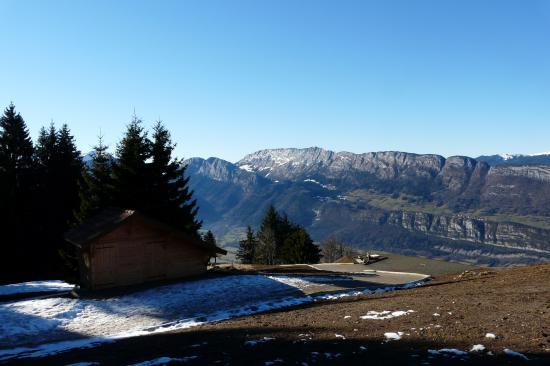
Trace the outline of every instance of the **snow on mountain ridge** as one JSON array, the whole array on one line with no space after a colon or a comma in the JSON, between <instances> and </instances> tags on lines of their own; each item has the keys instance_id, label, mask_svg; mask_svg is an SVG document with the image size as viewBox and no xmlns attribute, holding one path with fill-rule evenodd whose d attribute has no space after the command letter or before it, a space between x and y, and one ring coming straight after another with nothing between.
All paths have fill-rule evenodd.
<instances>
[{"instance_id":1,"label":"snow on mountain ridge","mask_svg":"<svg viewBox=\"0 0 550 366\"><path fill-rule=\"evenodd\" d=\"M502 153L497 155L503 159L504 160L509 160L522 155L516 154Z\"/></svg>"},{"instance_id":2,"label":"snow on mountain ridge","mask_svg":"<svg viewBox=\"0 0 550 366\"><path fill-rule=\"evenodd\" d=\"M496 155L499 156L504 160L510 160L515 158L528 157L543 156L550 155L550 151L546 152L544 152L529 154L519 154L501 153Z\"/></svg>"}]
</instances>

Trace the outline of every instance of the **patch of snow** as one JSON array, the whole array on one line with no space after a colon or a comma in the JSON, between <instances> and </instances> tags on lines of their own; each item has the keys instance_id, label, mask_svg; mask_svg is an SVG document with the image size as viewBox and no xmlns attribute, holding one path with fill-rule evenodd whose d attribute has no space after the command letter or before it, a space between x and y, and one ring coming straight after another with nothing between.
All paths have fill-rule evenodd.
<instances>
[{"instance_id":1,"label":"patch of snow","mask_svg":"<svg viewBox=\"0 0 550 366\"><path fill-rule=\"evenodd\" d=\"M278 276L268 276L268 278L293 287L300 289L305 289L314 286L320 286L320 285L313 282L300 277Z\"/></svg>"},{"instance_id":2,"label":"patch of snow","mask_svg":"<svg viewBox=\"0 0 550 366\"><path fill-rule=\"evenodd\" d=\"M433 316L438 317L441 315L438 313L434 313Z\"/></svg>"},{"instance_id":3,"label":"patch of snow","mask_svg":"<svg viewBox=\"0 0 550 366\"><path fill-rule=\"evenodd\" d=\"M381 312L375 311L368 311L366 315L362 316L360 316L361 319L365 319L378 320L389 319L409 314L414 312L414 310L408 310L406 311L379 311Z\"/></svg>"},{"instance_id":4,"label":"patch of snow","mask_svg":"<svg viewBox=\"0 0 550 366\"><path fill-rule=\"evenodd\" d=\"M263 338L256 340L250 340L245 342L244 345L250 346L254 346L258 344L265 343L273 340L276 338L267 337L263 337Z\"/></svg>"},{"instance_id":5,"label":"patch of snow","mask_svg":"<svg viewBox=\"0 0 550 366\"><path fill-rule=\"evenodd\" d=\"M305 178L304 182L308 182L319 185L320 186L323 188L327 189L329 188L328 186L321 183L320 182L313 179L308 179L310 178L306 179Z\"/></svg>"},{"instance_id":6,"label":"patch of snow","mask_svg":"<svg viewBox=\"0 0 550 366\"><path fill-rule=\"evenodd\" d=\"M254 172L253 166L252 166L249 164L243 164L245 165L240 165L239 168L240 169L244 170L248 172Z\"/></svg>"},{"instance_id":7,"label":"patch of snow","mask_svg":"<svg viewBox=\"0 0 550 366\"><path fill-rule=\"evenodd\" d=\"M492 333L486 333L485 337L488 338L492 339L496 339L496 335Z\"/></svg>"},{"instance_id":8,"label":"patch of snow","mask_svg":"<svg viewBox=\"0 0 550 366\"><path fill-rule=\"evenodd\" d=\"M271 366L277 364L284 363L284 361L282 359L278 358L277 359L270 361L265 361L264 364L266 366Z\"/></svg>"},{"instance_id":9,"label":"patch of snow","mask_svg":"<svg viewBox=\"0 0 550 366\"><path fill-rule=\"evenodd\" d=\"M470 350L470 352L482 352L486 350L485 346L481 344L476 344L475 346L474 344Z\"/></svg>"},{"instance_id":10,"label":"patch of snow","mask_svg":"<svg viewBox=\"0 0 550 366\"><path fill-rule=\"evenodd\" d=\"M190 347L193 348L197 348L208 344L209 343L205 341L205 342L200 343L191 345Z\"/></svg>"},{"instance_id":11,"label":"patch of snow","mask_svg":"<svg viewBox=\"0 0 550 366\"><path fill-rule=\"evenodd\" d=\"M461 357L466 356L469 354L467 352L456 349L450 348L442 348L444 349L436 350L428 350L428 354L429 353L433 355L441 355L439 354L448 355L452 355Z\"/></svg>"},{"instance_id":12,"label":"patch of snow","mask_svg":"<svg viewBox=\"0 0 550 366\"><path fill-rule=\"evenodd\" d=\"M321 219L321 210L319 209L313 209L312 211L314 212L315 216L314 220L316 221L320 221Z\"/></svg>"},{"instance_id":13,"label":"patch of snow","mask_svg":"<svg viewBox=\"0 0 550 366\"><path fill-rule=\"evenodd\" d=\"M189 356L181 358L162 357L155 359L138 363L129 366L158 366L165 365L171 362L176 362L180 363L183 362L187 362L198 358L198 356Z\"/></svg>"},{"instance_id":14,"label":"patch of snow","mask_svg":"<svg viewBox=\"0 0 550 366\"><path fill-rule=\"evenodd\" d=\"M302 289L334 282L335 277L315 276L284 276L240 275L181 282L102 300L90 299L54 298L26 300L0 304L0 349L0 361L48 356L77 348L90 348L121 339L188 328L207 323L320 301L333 300L377 292L390 291L418 286L425 281L419 281L400 286L392 286L374 290L353 291L310 296L304 295ZM340 276L343 281L348 280L348 276ZM42 343L46 338L51 343ZM204 313L205 308L211 312Z\"/></svg>"},{"instance_id":15,"label":"patch of snow","mask_svg":"<svg viewBox=\"0 0 550 366\"><path fill-rule=\"evenodd\" d=\"M512 350L507 348L506 348L503 350L505 354L512 357L516 357L520 358L524 360L529 360L529 358L523 354Z\"/></svg>"},{"instance_id":16,"label":"patch of snow","mask_svg":"<svg viewBox=\"0 0 550 366\"><path fill-rule=\"evenodd\" d=\"M302 290L308 288L317 286L317 287L326 285L327 283L331 284L338 281L349 281L350 277L344 275L336 277L318 276L295 276L276 275L272 276L268 276L268 278L282 283Z\"/></svg>"},{"instance_id":17,"label":"patch of snow","mask_svg":"<svg viewBox=\"0 0 550 366\"><path fill-rule=\"evenodd\" d=\"M337 300L342 298L351 297L369 294L376 293L380 293L402 289L407 289L419 286L425 282L422 280L420 281L415 281L404 285L396 286L391 286L377 289L373 290L367 289L360 291L356 291L342 292L334 294L316 295L314 300Z\"/></svg>"},{"instance_id":18,"label":"patch of snow","mask_svg":"<svg viewBox=\"0 0 550 366\"><path fill-rule=\"evenodd\" d=\"M344 319L348 319L352 317L350 315L346 315L345 317L344 315Z\"/></svg>"},{"instance_id":19,"label":"patch of snow","mask_svg":"<svg viewBox=\"0 0 550 366\"><path fill-rule=\"evenodd\" d=\"M0 286L0 296L14 295L18 294L29 293L52 292L58 292L71 291L75 286L60 280L50 280L48 281L36 281L20 283L5 285Z\"/></svg>"},{"instance_id":20,"label":"patch of snow","mask_svg":"<svg viewBox=\"0 0 550 366\"><path fill-rule=\"evenodd\" d=\"M504 160L508 160L512 159L517 156L519 155L506 153L502 153L497 155L499 156Z\"/></svg>"},{"instance_id":21,"label":"patch of snow","mask_svg":"<svg viewBox=\"0 0 550 366\"><path fill-rule=\"evenodd\" d=\"M404 334L403 332L388 332L384 333L385 338L389 341L392 340L400 340Z\"/></svg>"},{"instance_id":22,"label":"patch of snow","mask_svg":"<svg viewBox=\"0 0 550 366\"><path fill-rule=\"evenodd\" d=\"M335 337L337 338L344 339L345 341L346 337L343 335L339 334L335 334Z\"/></svg>"}]
</instances>

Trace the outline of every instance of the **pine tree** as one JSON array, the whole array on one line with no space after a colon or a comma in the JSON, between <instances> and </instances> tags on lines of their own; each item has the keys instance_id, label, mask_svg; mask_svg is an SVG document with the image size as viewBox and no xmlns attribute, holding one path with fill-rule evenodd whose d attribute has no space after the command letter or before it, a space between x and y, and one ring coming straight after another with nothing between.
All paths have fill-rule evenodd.
<instances>
[{"instance_id":1,"label":"pine tree","mask_svg":"<svg viewBox=\"0 0 550 366\"><path fill-rule=\"evenodd\" d=\"M212 231L208 230L207 233L204 234L202 238L202 240L207 248L214 248L218 245L217 244L214 234L213 235ZM216 262L216 254L212 254L211 258L214 258L214 262Z\"/></svg>"},{"instance_id":2,"label":"pine tree","mask_svg":"<svg viewBox=\"0 0 550 366\"><path fill-rule=\"evenodd\" d=\"M35 207L41 218L42 219L36 221L37 228L41 236L41 247L39 251L45 262L52 264L58 260L55 251L56 243L61 231L59 223L59 194L62 193L57 186L58 179L57 174L58 170L57 163L58 134L53 123L51 123L48 129L41 127L35 149L35 153L37 166L36 172L38 183Z\"/></svg>"},{"instance_id":3,"label":"pine tree","mask_svg":"<svg viewBox=\"0 0 550 366\"><path fill-rule=\"evenodd\" d=\"M317 245L315 245L307 232L304 228L298 228L285 239L282 249L282 260L286 263L294 264L301 263L318 263L321 257L320 250Z\"/></svg>"},{"instance_id":4,"label":"pine tree","mask_svg":"<svg viewBox=\"0 0 550 366\"><path fill-rule=\"evenodd\" d=\"M114 188L113 197L116 205L122 208L129 209L135 209L146 211L150 208L151 200L151 194L148 170L146 161L150 158L150 142L144 129L141 125L142 121L134 115L132 120L128 126L125 134L123 138L117 146L116 155L116 160L113 165L113 184Z\"/></svg>"},{"instance_id":5,"label":"pine tree","mask_svg":"<svg viewBox=\"0 0 550 366\"><path fill-rule=\"evenodd\" d=\"M112 160L107 151L109 147L103 143L103 135L98 136L98 143L94 148L92 159L90 166L83 169L83 180L80 186L80 206L77 215L78 222L81 222L92 215L113 204L113 190L112 167Z\"/></svg>"},{"instance_id":6,"label":"pine tree","mask_svg":"<svg viewBox=\"0 0 550 366\"><path fill-rule=\"evenodd\" d=\"M83 165L80 152L76 147L75 139L71 134L68 127L65 123L58 132L56 154L56 169L55 174L56 185L59 192L58 200L59 210L59 223L61 231L61 237L71 224L75 222L75 213L80 204L79 188L81 184Z\"/></svg>"},{"instance_id":7,"label":"pine tree","mask_svg":"<svg viewBox=\"0 0 550 366\"><path fill-rule=\"evenodd\" d=\"M273 205L269 205L256 236L258 243L255 255L255 262L266 264L289 263L317 263L320 258L320 250L312 241L307 231L303 228L290 221L286 214L281 215L276 210Z\"/></svg>"},{"instance_id":8,"label":"pine tree","mask_svg":"<svg viewBox=\"0 0 550 366\"><path fill-rule=\"evenodd\" d=\"M175 146L171 141L171 137L169 132L159 120L154 127L153 132L151 146L151 162L148 166L148 170L151 186L151 200L149 208L147 211L150 215L175 227L193 236L199 236L198 231L203 223L196 219L198 208L192 192L189 187L189 177L185 177L186 167L181 160L172 157Z\"/></svg>"},{"instance_id":9,"label":"pine tree","mask_svg":"<svg viewBox=\"0 0 550 366\"><path fill-rule=\"evenodd\" d=\"M246 264L250 264L254 262L256 249L257 245L257 241L252 228L248 225L245 239L239 242L239 248L236 254L237 259L239 259L241 263Z\"/></svg>"},{"instance_id":10,"label":"pine tree","mask_svg":"<svg viewBox=\"0 0 550 366\"><path fill-rule=\"evenodd\" d=\"M298 228L289 220L286 214L280 215L273 205L269 205L263 218L257 235L257 239L264 238L264 240L260 242L267 243L265 239L268 238L270 242L269 247L269 251L273 250L274 263L278 263L282 261L282 247L286 238Z\"/></svg>"},{"instance_id":11,"label":"pine tree","mask_svg":"<svg viewBox=\"0 0 550 366\"><path fill-rule=\"evenodd\" d=\"M38 139L36 144L35 151L36 158L40 168L39 169L43 170L48 168L52 166L56 155L55 151L57 144L57 132L53 123L51 123L49 129L42 127L40 130Z\"/></svg>"},{"instance_id":12,"label":"pine tree","mask_svg":"<svg viewBox=\"0 0 550 366\"><path fill-rule=\"evenodd\" d=\"M214 234L213 235L212 231L208 230L203 236L202 241L209 247L215 247L217 244Z\"/></svg>"},{"instance_id":13,"label":"pine tree","mask_svg":"<svg viewBox=\"0 0 550 366\"><path fill-rule=\"evenodd\" d=\"M33 196L35 189L34 174L33 144L24 120L16 110L12 102L5 110L0 120L0 225L2 258L0 276L6 278L17 275L14 270L20 268L23 263L24 255L28 246L33 243L32 237L33 231L28 229L33 227Z\"/></svg>"},{"instance_id":14,"label":"pine tree","mask_svg":"<svg viewBox=\"0 0 550 366\"><path fill-rule=\"evenodd\" d=\"M42 128L39 134L35 154L38 167L36 172L39 182L36 209L41 218L34 223L39 227L41 235L40 241L41 245L40 251L45 267L41 270L51 273L59 273L62 266L60 254L65 250L65 242L63 238L65 232L75 221L75 214L80 204L79 188L82 177L82 161L73 136L72 136L69 128L65 123L57 132L53 122L48 129Z\"/></svg>"}]
</instances>

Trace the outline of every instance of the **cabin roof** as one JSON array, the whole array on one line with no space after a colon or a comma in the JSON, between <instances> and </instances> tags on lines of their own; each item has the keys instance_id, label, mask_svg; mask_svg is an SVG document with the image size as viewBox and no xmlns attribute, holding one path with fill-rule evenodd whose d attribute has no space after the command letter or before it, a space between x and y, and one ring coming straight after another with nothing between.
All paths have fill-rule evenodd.
<instances>
[{"instance_id":1,"label":"cabin roof","mask_svg":"<svg viewBox=\"0 0 550 366\"><path fill-rule=\"evenodd\" d=\"M137 211L111 207L103 210L97 214L92 216L79 225L68 231L65 235L65 239L70 243L79 247L83 247L88 245L94 240L114 230L130 218L134 216L140 216L153 226L160 227L175 234L180 237L193 243L200 247L213 253L224 254L228 252L216 246L209 247L202 241L185 233L178 229L152 218Z\"/></svg>"}]
</instances>

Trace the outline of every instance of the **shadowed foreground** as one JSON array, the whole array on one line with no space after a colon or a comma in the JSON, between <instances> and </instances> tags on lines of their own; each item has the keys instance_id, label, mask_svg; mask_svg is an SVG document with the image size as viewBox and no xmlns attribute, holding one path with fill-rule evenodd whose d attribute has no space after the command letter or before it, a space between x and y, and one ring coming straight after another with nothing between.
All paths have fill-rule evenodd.
<instances>
[{"instance_id":1,"label":"shadowed foreground","mask_svg":"<svg viewBox=\"0 0 550 366\"><path fill-rule=\"evenodd\" d=\"M384 364L495 364L548 364L550 360L550 265L498 270L470 272L460 276L441 277L419 288L363 296L336 301L317 302L289 310L283 310L230 320L172 333L127 339L88 350L76 350L48 358L20 360L21 364L65 364L87 361L110 365L136 363L163 357L176 358L188 365L211 364L284 364L364 364L370 360L384 361ZM360 318L370 311L385 311L411 310L415 311L394 318L374 320ZM384 335L389 332L403 332L401 340L388 341ZM525 361L521 356L506 354L504 348L521 353L531 361ZM469 352L473 346L482 344L486 351ZM487 333L495 334L495 338L486 337ZM457 349L447 353L440 349Z\"/></svg>"}]
</instances>

